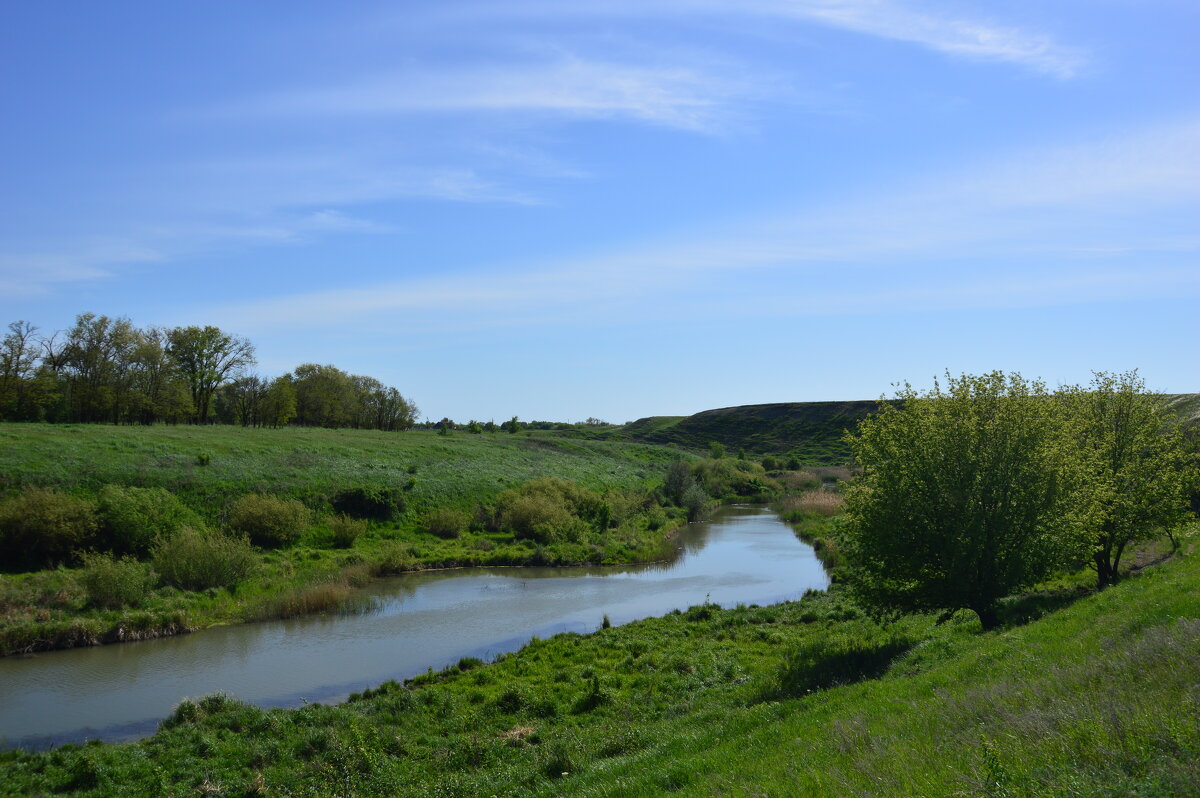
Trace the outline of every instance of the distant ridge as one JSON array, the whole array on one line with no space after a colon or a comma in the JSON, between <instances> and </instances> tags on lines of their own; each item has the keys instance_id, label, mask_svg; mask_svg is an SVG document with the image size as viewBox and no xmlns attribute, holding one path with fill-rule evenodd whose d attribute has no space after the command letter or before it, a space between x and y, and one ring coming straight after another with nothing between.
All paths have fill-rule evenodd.
<instances>
[{"instance_id":1,"label":"distant ridge","mask_svg":"<svg viewBox=\"0 0 1200 798\"><path fill-rule=\"evenodd\" d=\"M710 442L720 442L732 456L744 449L749 455L792 455L805 464L838 464L848 462L850 454L844 439L845 432L852 429L864 418L878 409L880 400L853 400L847 401L778 403L729 407L703 411L690 416L654 416L642 418L601 434L607 438L678 446L697 451L706 450ZM1200 428L1200 393L1163 395L1168 405L1179 416L1186 427Z\"/></svg>"},{"instance_id":2,"label":"distant ridge","mask_svg":"<svg viewBox=\"0 0 1200 798\"><path fill-rule=\"evenodd\" d=\"M878 400L780 403L719 408L684 417L659 416L640 419L615 430L612 437L642 442L677 445L685 448L703 450L712 442L722 443L732 455L744 448L748 454L784 454L796 457L806 463L841 463L848 459L849 451L843 440L844 433L878 408Z\"/></svg>"}]
</instances>

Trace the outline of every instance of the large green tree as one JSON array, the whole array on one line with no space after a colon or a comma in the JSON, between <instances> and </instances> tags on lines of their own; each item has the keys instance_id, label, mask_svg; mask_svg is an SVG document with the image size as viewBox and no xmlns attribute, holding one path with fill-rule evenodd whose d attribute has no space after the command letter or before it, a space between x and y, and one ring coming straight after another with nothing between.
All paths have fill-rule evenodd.
<instances>
[{"instance_id":1,"label":"large green tree","mask_svg":"<svg viewBox=\"0 0 1200 798\"><path fill-rule=\"evenodd\" d=\"M1160 396L1148 392L1136 370L1117 374L1097 372L1088 388L1068 388L1060 392L1075 426L1073 438L1087 457L1089 496L1091 502L1092 560L1100 589L1117 582L1122 557L1130 545L1162 533L1187 515L1189 490L1195 486L1195 471L1185 451L1179 421Z\"/></svg>"},{"instance_id":2,"label":"large green tree","mask_svg":"<svg viewBox=\"0 0 1200 798\"><path fill-rule=\"evenodd\" d=\"M226 381L255 363L253 345L248 341L228 334L213 326L174 327L168 334L168 351L178 370L189 386L195 408L197 423L207 423L214 393Z\"/></svg>"},{"instance_id":3,"label":"large green tree","mask_svg":"<svg viewBox=\"0 0 1200 798\"><path fill-rule=\"evenodd\" d=\"M947 384L920 394L907 384L892 401L881 403L880 411L862 422L849 441L863 473L847 494L846 546L854 588L865 600L879 607L900 610L974 610L986 630L998 625L997 600L1046 576L1057 566L1079 555L1082 547L1077 512L1078 490L1082 480L1080 460L1067 443L1061 408L1040 382L1024 380L1020 375L995 372L981 376L947 377Z\"/></svg>"}]
</instances>

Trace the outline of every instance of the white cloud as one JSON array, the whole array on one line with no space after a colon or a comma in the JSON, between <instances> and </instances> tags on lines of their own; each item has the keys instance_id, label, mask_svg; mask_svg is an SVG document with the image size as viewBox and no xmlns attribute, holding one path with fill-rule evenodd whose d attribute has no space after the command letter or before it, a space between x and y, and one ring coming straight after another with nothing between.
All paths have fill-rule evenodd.
<instances>
[{"instance_id":1,"label":"white cloud","mask_svg":"<svg viewBox=\"0 0 1200 798\"><path fill-rule=\"evenodd\" d=\"M728 77L710 74L694 67L659 67L609 63L573 57L559 58L539 63L519 64L488 64L470 68L460 67L436 71L415 69L368 77L324 88L288 91L244 101L208 112L217 116L332 116L341 118L354 116L472 112L528 112L587 118L624 118L652 124L695 131L708 130L717 124L717 110L733 96L749 89Z\"/></svg>"},{"instance_id":2,"label":"white cloud","mask_svg":"<svg viewBox=\"0 0 1200 798\"><path fill-rule=\"evenodd\" d=\"M599 303L628 308L633 317L650 301L656 314L665 295L678 313L747 299L755 311L802 314L878 310L883 307L956 307L1025 306L1200 292L1200 271L1178 263L1190 254L1200 260L1200 239L1158 219L1164 212L1193 210L1200 193L1196 152L1200 152L1200 124L1188 121L1065 148L1027 153L937 180L820 210L796 212L685 243L668 243L546 267L458 274L410 282L289 296L209 310L230 324L272 326L337 324L347 320L398 313L418 324L422 315L472 319L473 323L511 324L527 319L587 317ZM794 285L796 273L825 279L805 283L803 303L782 287L777 297L759 297L761 284ZM1166 254L1174 260L1168 265L1141 263L1143 256ZM987 278L978 278L974 264L986 264ZM1131 216L1137 224L1120 224Z\"/></svg>"}]
</instances>

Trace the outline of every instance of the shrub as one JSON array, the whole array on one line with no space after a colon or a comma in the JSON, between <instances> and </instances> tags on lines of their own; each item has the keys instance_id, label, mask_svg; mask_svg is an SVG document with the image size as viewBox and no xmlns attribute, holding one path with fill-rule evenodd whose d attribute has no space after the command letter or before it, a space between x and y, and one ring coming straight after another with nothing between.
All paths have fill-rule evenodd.
<instances>
[{"instance_id":1,"label":"shrub","mask_svg":"<svg viewBox=\"0 0 1200 798\"><path fill-rule=\"evenodd\" d=\"M95 506L92 502L48 489L32 487L0 504L0 562L5 569L32 570L70 561L76 556L76 552L88 543L98 527Z\"/></svg>"},{"instance_id":2,"label":"shrub","mask_svg":"<svg viewBox=\"0 0 1200 798\"><path fill-rule=\"evenodd\" d=\"M704 517L708 512L712 500L700 485L692 484L684 493L681 499L681 506L687 511L688 521L695 521Z\"/></svg>"},{"instance_id":3,"label":"shrub","mask_svg":"<svg viewBox=\"0 0 1200 798\"><path fill-rule=\"evenodd\" d=\"M235 501L229 512L228 523L234 531L248 535L252 542L265 548L284 546L295 542L312 521L312 512L297 500L263 494L248 494Z\"/></svg>"},{"instance_id":4,"label":"shrub","mask_svg":"<svg viewBox=\"0 0 1200 798\"><path fill-rule=\"evenodd\" d=\"M352 517L383 521L393 521L405 510L405 501L401 489L376 486L350 488L338 492L330 500L335 511ZM410 466L410 474L415 470L415 466Z\"/></svg>"},{"instance_id":5,"label":"shrub","mask_svg":"<svg viewBox=\"0 0 1200 798\"><path fill-rule=\"evenodd\" d=\"M88 595L89 604L97 607L115 609L138 605L143 602L158 578L149 566L131 557L115 558L109 554L99 553L86 553L82 555L83 567L79 578Z\"/></svg>"},{"instance_id":6,"label":"shrub","mask_svg":"<svg viewBox=\"0 0 1200 798\"><path fill-rule=\"evenodd\" d=\"M439 537L447 539L458 538L466 528L469 520L467 514L460 510L449 508L440 508L432 511L425 516L425 527L427 531Z\"/></svg>"},{"instance_id":7,"label":"shrub","mask_svg":"<svg viewBox=\"0 0 1200 798\"><path fill-rule=\"evenodd\" d=\"M147 555L157 535L170 535L182 526L199 526L201 521L197 514L163 488L143 488L106 485L101 489L98 499L100 522L99 543L117 554Z\"/></svg>"},{"instance_id":8,"label":"shrub","mask_svg":"<svg viewBox=\"0 0 1200 798\"><path fill-rule=\"evenodd\" d=\"M332 532L333 545L338 548L351 548L355 542L366 530L367 524L366 520L353 518L345 515L337 515L331 519L329 526Z\"/></svg>"},{"instance_id":9,"label":"shrub","mask_svg":"<svg viewBox=\"0 0 1200 798\"><path fill-rule=\"evenodd\" d=\"M533 480L501 494L497 501L501 526L512 531L515 536L543 543L566 541L579 542L590 529L602 530L607 528L611 520L611 509L604 499L592 491L561 478L551 477Z\"/></svg>"},{"instance_id":10,"label":"shrub","mask_svg":"<svg viewBox=\"0 0 1200 798\"><path fill-rule=\"evenodd\" d=\"M246 541L198 528L183 527L170 536L162 538L152 548L152 564L164 583L186 590L202 590L221 587L231 588L247 577L256 568L258 557Z\"/></svg>"}]
</instances>

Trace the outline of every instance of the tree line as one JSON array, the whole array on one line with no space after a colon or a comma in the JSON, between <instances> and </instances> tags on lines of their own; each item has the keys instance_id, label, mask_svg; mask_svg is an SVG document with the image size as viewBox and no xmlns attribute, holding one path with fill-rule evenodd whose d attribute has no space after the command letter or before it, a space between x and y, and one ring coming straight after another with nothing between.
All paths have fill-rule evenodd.
<instances>
[{"instance_id":1,"label":"tree line","mask_svg":"<svg viewBox=\"0 0 1200 798\"><path fill-rule=\"evenodd\" d=\"M330 365L306 364L273 379L254 374L255 350L252 343L213 326L137 327L127 318L81 313L71 328L43 336L34 324L21 320L10 323L0 346L0 420L127 424L184 423L276 427L289 425L390 430L411 429L419 409L396 389L368 376L350 374Z\"/></svg>"}]
</instances>

